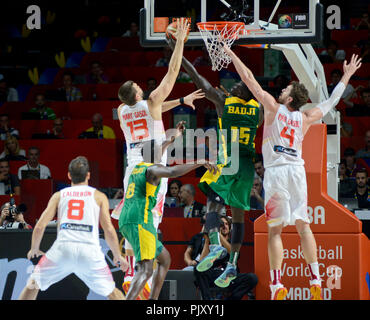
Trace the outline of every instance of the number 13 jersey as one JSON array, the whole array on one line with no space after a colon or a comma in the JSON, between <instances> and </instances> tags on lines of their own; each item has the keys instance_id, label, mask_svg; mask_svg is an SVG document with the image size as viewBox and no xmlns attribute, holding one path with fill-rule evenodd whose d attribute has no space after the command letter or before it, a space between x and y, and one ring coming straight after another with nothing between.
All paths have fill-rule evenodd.
<instances>
[{"instance_id":1,"label":"number 13 jersey","mask_svg":"<svg viewBox=\"0 0 370 320\"><path fill-rule=\"evenodd\" d=\"M94 196L96 189L86 185L74 186L60 190L60 200L58 206L58 241L66 241L86 243L99 245L99 222L100 208L96 202Z\"/></svg>"},{"instance_id":2,"label":"number 13 jersey","mask_svg":"<svg viewBox=\"0 0 370 320\"><path fill-rule=\"evenodd\" d=\"M263 159L265 168L289 164L290 165L304 165L304 161L302 158L302 143L304 137L302 127L303 120L301 111L290 112L286 106L281 104L275 116L273 123L268 126L265 123L264 127L262 147Z\"/></svg>"},{"instance_id":3,"label":"number 13 jersey","mask_svg":"<svg viewBox=\"0 0 370 320\"><path fill-rule=\"evenodd\" d=\"M133 106L124 105L121 110L121 128L123 131L125 137L127 150L127 159L129 164L132 161L139 162L143 161L141 153L141 144L138 143L153 139L160 143L166 139L165 131L162 120L154 120L151 115L146 100L141 100ZM165 152L162 158L162 164L166 165L167 157L167 153Z\"/></svg>"}]
</instances>

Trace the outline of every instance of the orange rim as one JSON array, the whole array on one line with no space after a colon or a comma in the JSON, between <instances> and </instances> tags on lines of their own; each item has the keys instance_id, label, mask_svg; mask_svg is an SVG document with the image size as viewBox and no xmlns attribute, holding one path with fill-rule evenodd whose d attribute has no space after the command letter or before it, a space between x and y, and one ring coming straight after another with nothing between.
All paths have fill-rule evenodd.
<instances>
[{"instance_id":1,"label":"orange rim","mask_svg":"<svg viewBox=\"0 0 370 320\"><path fill-rule=\"evenodd\" d=\"M211 21L207 22L198 22L197 25L199 29L204 30L214 30L215 25L217 28L217 30L222 30L225 26L226 25L230 26L230 28L236 26L234 25L244 26L244 23L242 22L238 22L220 21Z\"/></svg>"}]
</instances>

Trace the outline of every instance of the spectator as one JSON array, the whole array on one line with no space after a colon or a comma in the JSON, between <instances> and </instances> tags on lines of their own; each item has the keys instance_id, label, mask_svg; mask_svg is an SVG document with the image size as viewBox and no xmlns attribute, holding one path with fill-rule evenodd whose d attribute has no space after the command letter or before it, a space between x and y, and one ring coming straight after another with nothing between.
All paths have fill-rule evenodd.
<instances>
[{"instance_id":1,"label":"spectator","mask_svg":"<svg viewBox=\"0 0 370 320\"><path fill-rule=\"evenodd\" d=\"M37 176L36 174L35 177L38 176L38 179L50 179L51 177L51 173L48 167L39 163L40 152L39 148L35 147L30 147L28 150L28 155L29 161L28 159L27 164L23 166L18 169L18 177L20 181L22 178L22 171L27 171L31 170L37 172Z\"/></svg>"},{"instance_id":2,"label":"spectator","mask_svg":"<svg viewBox=\"0 0 370 320\"><path fill-rule=\"evenodd\" d=\"M362 14L362 18L361 19L355 28L355 30L370 30L369 14L366 12Z\"/></svg>"},{"instance_id":3,"label":"spectator","mask_svg":"<svg viewBox=\"0 0 370 320\"><path fill-rule=\"evenodd\" d=\"M165 46L164 48L163 46L163 52L162 50L163 56L156 61L155 66L158 67L168 67L169 63L172 53L172 51L169 46Z\"/></svg>"},{"instance_id":4,"label":"spectator","mask_svg":"<svg viewBox=\"0 0 370 320\"><path fill-rule=\"evenodd\" d=\"M175 207L177 207L179 206L181 201L180 199L179 192L180 194L180 189L182 186L182 185L181 181L175 179L170 182L168 186L167 198L166 201L165 206L167 206L171 207L172 201L171 197L176 199L175 203Z\"/></svg>"},{"instance_id":5,"label":"spectator","mask_svg":"<svg viewBox=\"0 0 370 320\"><path fill-rule=\"evenodd\" d=\"M263 158L261 154L257 154L256 156L254 165L256 174L260 177L263 182L265 169L263 163Z\"/></svg>"},{"instance_id":6,"label":"spectator","mask_svg":"<svg viewBox=\"0 0 370 320\"><path fill-rule=\"evenodd\" d=\"M204 225L205 221L204 217L205 216L201 217L200 222L202 226L200 233L195 234L191 239L187 248L184 254L184 261L187 266L182 270L186 271L194 271L194 267L199 263L199 261L205 257L205 255L201 256L204 246L205 242Z\"/></svg>"},{"instance_id":7,"label":"spectator","mask_svg":"<svg viewBox=\"0 0 370 320\"><path fill-rule=\"evenodd\" d=\"M52 134L53 134L55 139L64 139L65 137L63 131L63 120L60 118L56 118L53 123Z\"/></svg>"},{"instance_id":8,"label":"spectator","mask_svg":"<svg viewBox=\"0 0 370 320\"><path fill-rule=\"evenodd\" d=\"M73 86L74 75L70 72L65 72L63 76L63 87L59 88L58 90L62 92L66 96L65 100L68 101L78 101L82 100L82 94L80 90L76 87Z\"/></svg>"},{"instance_id":9,"label":"spectator","mask_svg":"<svg viewBox=\"0 0 370 320\"><path fill-rule=\"evenodd\" d=\"M22 161L27 160L25 150L20 148L19 143L17 138L13 136L10 136L5 142L4 149L3 153L0 154L0 158L4 158L7 160L12 161L10 160L18 161Z\"/></svg>"},{"instance_id":10,"label":"spectator","mask_svg":"<svg viewBox=\"0 0 370 320\"><path fill-rule=\"evenodd\" d=\"M218 292L222 294L222 299L229 300L241 300L246 295L254 298L252 291L257 284L258 280L256 275L252 273L243 274L238 272L237 277L233 280L227 288L221 289L214 284L214 280L218 278L223 272L227 265L231 248L230 240L231 238L231 218L226 216L221 218L220 237L221 245L227 249L228 253L224 258L216 260L211 268L204 272L198 272L194 267L194 273L196 281L196 284L199 288L201 292L203 300L210 300L214 299L210 289L215 288ZM201 256L206 256L209 251L209 239L207 235L205 235L204 245Z\"/></svg>"},{"instance_id":11,"label":"spectator","mask_svg":"<svg viewBox=\"0 0 370 320\"><path fill-rule=\"evenodd\" d=\"M139 35L139 28L136 22L131 22L130 27L122 36L123 37L138 37Z\"/></svg>"},{"instance_id":12,"label":"spectator","mask_svg":"<svg viewBox=\"0 0 370 320\"><path fill-rule=\"evenodd\" d=\"M15 102L19 101L18 97L18 93L16 89L11 87L8 87L8 84L6 80L2 74L0 74L0 105L1 105L5 102Z\"/></svg>"},{"instance_id":13,"label":"spectator","mask_svg":"<svg viewBox=\"0 0 370 320\"><path fill-rule=\"evenodd\" d=\"M250 197L250 209L253 210L264 210L264 191L262 187L262 182L261 178L258 176L254 178L253 188L252 186Z\"/></svg>"},{"instance_id":14,"label":"spectator","mask_svg":"<svg viewBox=\"0 0 370 320\"><path fill-rule=\"evenodd\" d=\"M206 206L194 200L195 196L195 188L194 186L190 184L186 184L181 187L179 195L181 200L182 206L184 209L184 218L198 217L202 217L206 212Z\"/></svg>"},{"instance_id":15,"label":"spectator","mask_svg":"<svg viewBox=\"0 0 370 320\"><path fill-rule=\"evenodd\" d=\"M354 194L354 198L358 200L358 208L365 209L370 209L370 191L367 185L368 181L368 174L365 168L362 168L362 169L356 172L356 189Z\"/></svg>"},{"instance_id":16,"label":"spectator","mask_svg":"<svg viewBox=\"0 0 370 320\"><path fill-rule=\"evenodd\" d=\"M363 167L359 165L356 162L355 154L355 150L354 149L349 147L345 149L344 154L347 171L346 173L348 177L352 177L353 179L356 175L356 172Z\"/></svg>"},{"instance_id":17,"label":"spectator","mask_svg":"<svg viewBox=\"0 0 370 320\"><path fill-rule=\"evenodd\" d=\"M28 112L39 113L40 119L45 120L52 120L56 118L56 115L53 109L52 109L48 107L47 108L45 96L44 94L37 94L35 98L35 103L36 107L31 108Z\"/></svg>"},{"instance_id":18,"label":"spectator","mask_svg":"<svg viewBox=\"0 0 370 320\"><path fill-rule=\"evenodd\" d=\"M357 158L370 158L370 130L367 130L365 136L365 147L357 152L355 156Z\"/></svg>"},{"instance_id":19,"label":"spectator","mask_svg":"<svg viewBox=\"0 0 370 320\"><path fill-rule=\"evenodd\" d=\"M362 101L363 99L364 104L360 104L354 103L347 98L348 99L343 99L343 102L348 106L345 110L347 116L370 116L370 88L365 88L367 89L362 90L361 95Z\"/></svg>"},{"instance_id":20,"label":"spectator","mask_svg":"<svg viewBox=\"0 0 370 320\"><path fill-rule=\"evenodd\" d=\"M32 229L32 226L27 223L24 219L24 214L26 210L27 209L25 205L14 206L13 210L10 209L10 203L8 202L1 207L0 220L0 229ZM9 211L14 211L12 212Z\"/></svg>"},{"instance_id":21,"label":"spectator","mask_svg":"<svg viewBox=\"0 0 370 320\"><path fill-rule=\"evenodd\" d=\"M207 48L204 45L202 48L202 55L195 58L195 59L192 64L196 67L201 66L212 66L212 62L211 62Z\"/></svg>"},{"instance_id":22,"label":"spectator","mask_svg":"<svg viewBox=\"0 0 370 320\"><path fill-rule=\"evenodd\" d=\"M92 122L92 126L80 135L80 138L87 138L106 139L115 139L116 137L114 132L113 129L108 126L103 125L103 118L101 114L97 113L93 115L91 122ZM90 132L91 136L89 134Z\"/></svg>"},{"instance_id":23,"label":"spectator","mask_svg":"<svg viewBox=\"0 0 370 320\"><path fill-rule=\"evenodd\" d=\"M341 70L337 69L334 69L331 73L331 82L327 87L329 95L331 95L332 92L341 79L343 74ZM345 99L351 97L353 98L354 95L356 95L354 87L350 84L348 84L345 89L341 97L343 99Z\"/></svg>"},{"instance_id":24,"label":"spectator","mask_svg":"<svg viewBox=\"0 0 370 320\"><path fill-rule=\"evenodd\" d=\"M333 63L345 61L346 54L344 50L340 49L338 49L338 44L335 40L330 40L326 50L322 51L320 55L320 58L322 58L324 63L327 62Z\"/></svg>"},{"instance_id":25,"label":"spectator","mask_svg":"<svg viewBox=\"0 0 370 320\"><path fill-rule=\"evenodd\" d=\"M3 158L1 159L0 160L0 195L9 195L11 194L20 195L21 192L19 179L18 179L17 175L11 174L10 171L9 165L9 161Z\"/></svg>"},{"instance_id":26,"label":"spectator","mask_svg":"<svg viewBox=\"0 0 370 320\"><path fill-rule=\"evenodd\" d=\"M9 126L9 115L7 114L0 114L0 139L2 140L6 140L8 137L13 136L19 139L19 131L14 128L10 127Z\"/></svg>"},{"instance_id":27,"label":"spectator","mask_svg":"<svg viewBox=\"0 0 370 320\"><path fill-rule=\"evenodd\" d=\"M102 65L99 61L92 61L90 64L90 72L86 77L86 82L89 84L107 84L109 81L108 77L104 74L103 70Z\"/></svg>"},{"instance_id":28,"label":"spectator","mask_svg":"<svg viewBox=\"0 0 370 320\"><path fill-rule=\"evenodd\" d=\"M146 100L148 99L150 94L157 86L157 80L154 78L148 78L147 81L147 88L143 93L143 99Z\"/></svg>"},{"instance_id":29,"label":"spectator","mask_svg":"<svg viewBox=\"0 0 370 320\"><path fill-rule=\"evenodd\" d=\"M348 198L352 197L353 194L356 186L355 179L351 178L349 178L345 160L343 159L340 164L338 170L338 174L340 182L339 185L339 197L342 198Z\"/></svg>"}]
</instances>

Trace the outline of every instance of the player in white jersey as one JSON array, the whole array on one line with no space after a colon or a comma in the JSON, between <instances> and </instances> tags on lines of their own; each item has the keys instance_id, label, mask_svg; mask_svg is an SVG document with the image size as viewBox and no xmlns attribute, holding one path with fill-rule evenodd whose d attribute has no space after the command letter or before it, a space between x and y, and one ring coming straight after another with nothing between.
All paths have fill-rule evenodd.
<instances>
[{"instance_id":1,"label":"player in white jersey","mask_svg":"<svg viewBox=\"0 0 370 320\"><path fill-rule=\"evenodd\" d=\"M178 40L176 46L169 63L168 71L159 85L156 89L152 91L147 100L143 100L143 91L134 81L127 81L119 88L118 95L122 104L118 109L118 116L120 121L120 125L126 139L128 168L126 168L124 180L124 194L126 190L129 178L133 169L136 165L142 161L141 151L144 140L145 141L154 139L160 145L166 138L162 118L162 113L173 108L181 103L185 103L183 99L164 102L167 98L172 90L177 78L180 68L183 54L184 42L189 26L187 19L182 18L177 20L177 29L174 35ZM153 211L154 224L157 229L162 217L164 204L167 191L167 179L164 179L161 184L161 188L158 193L157 204ZM123 288L126 291L134 274L134 262L132 247L126 240L125 243L126 253L130 262L130 271L125 277ZM114 210L112 214L113 218L119 219L123 205L124 199ZM186 103L192 104L192 99L204 97L199 90L191 95L191 101ZM161 164L166 165L167 159L167 153L165 153L162 158ZM146 290L150 290L147 285Z\"/></svg>"},{"instance_id":2,"label":"player in white jersey","mask_svg":"<svg viewBox=\"0 0 370 320\"><path fill-rule=\"evenodd\" d=\"M357 55L353 55L349 64L345 60L343 65L344 75L328 100L320 103L314 108L301 112L299 108L308 102L308 92L304 85L297 82L293 82L283 90L277 102L274 97L262 89L252 73L228 47L224 46L225 51L231 58L240 77L258 100L264 107L264 126L262 150L265 169L264 182L266 215L268 227L268 248L271 282L270 287L272 300L284 300L287 294L287 290L281 282L281 269L283 258L283 246L281 238L281 233L284 226L289 225L295 225L301 241L302 250L311 275L310 284L311 300L322 300L320 275L318 266L316 241L309 225L309 220L307 212L307 188L305 171L302 156L302 143L305 135L312 124L322 119L339 101L351 77L361 65L361 60Z\"/></svg>"},{"instance_id":3,"label":"player in white jersey","mask_svg":"<svg viewBox=\"0 0 370 320\"><path fill-rule=\"evenodd\" d=\"M106 262L99 243L99 221L104 231L105 238L113 254L114 263L124 272L128 269L128 263L121 255L118 238L110 219L108 199L104 194L88 185L90 175L88 161L85 157L78 157L70 162L68 170L68 177L72 182L72 186L55 193L50 199L47 207L42 214L33 231L31 248L27 255L28 260L43 255L36 266L19 298L21 300L27 300L36 299L39 289L43 291L55 283L74 273L93 291L112 300L124 300L125 298L122 292L116 288L110 269ZM39 248L45 228L58 212L58 231L56 240L50 249L44 254Z\"/></svg>"}]
</instances>

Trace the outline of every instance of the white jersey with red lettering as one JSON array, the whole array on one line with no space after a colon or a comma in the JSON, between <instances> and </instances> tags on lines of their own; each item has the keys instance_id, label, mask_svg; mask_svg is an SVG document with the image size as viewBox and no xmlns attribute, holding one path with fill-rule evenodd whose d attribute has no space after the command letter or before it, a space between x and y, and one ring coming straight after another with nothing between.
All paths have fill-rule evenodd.
<instances>
[{"instance_id":1,"label":"white jersey with red lettering","mask_svg":"<svg viewBox=\"0 0 370 320\"><path fill-rule=\"evenodd\" d=\"M264 164L265 168L289 164L292 165L304 165L304 161L302 158L302 144L304 136L302 128L303 122L302 114L300 111L290 112L286 106L281 104L277 112L274 120L272 124L268 126L265 123L264 127L262 149Z\"/></svg>"},{"instance_id":2,"label":"white jersey with red lettering","mask_svg":"<svg viewBox=\"0 0 370 320\"><path fill-rule=\"evenodd\" d=\"M99 222L100 208L96 202L94 196L96 189L86 185L79 186L74 186L60 190L60 199L58 207L58 218L59 228L57 238L58 241L66 241L93 244L99 246Z\"/></svg>"},{"instance_id":3,"label":"white jersey with red lettering","mask_svg":"<svg viewBox=\"0 0 370 320\"><path fill-rule=\"evenodd\" d=\"M151 115L148 106L147 100L141 100L133 106L123 105L120 113L121 123L121 127L125 136L127 151L127 157L128 163L135 162L139 163L143 161L143 158L141 154L142 142L154 139L158 144L165 140L166 138L165 132L162 120L154 120ZM167 159L167 153L165 152L162 158L162 162L165 166Z\"/></svg>"}]
</instances>

